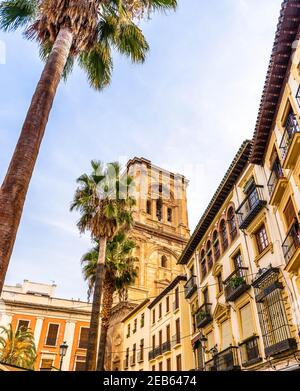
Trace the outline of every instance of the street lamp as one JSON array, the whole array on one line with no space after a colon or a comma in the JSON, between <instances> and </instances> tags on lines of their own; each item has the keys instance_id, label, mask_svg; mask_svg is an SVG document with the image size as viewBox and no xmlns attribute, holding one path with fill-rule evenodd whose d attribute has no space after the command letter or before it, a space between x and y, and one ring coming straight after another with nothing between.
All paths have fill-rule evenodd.
<instances>
[{"instance_id":1,"label":"street lamp","mask_svg":"<svg viewBox=\"0 0 300 391\"><path fill-rule=\"evenodd\" d=\"M68 344L67 346L66 341L64 341L63 344L60 345L59 356L60 354L60 372L62 369L63 359L65 356L68 348Z\"/></svg>"}]
</instances>

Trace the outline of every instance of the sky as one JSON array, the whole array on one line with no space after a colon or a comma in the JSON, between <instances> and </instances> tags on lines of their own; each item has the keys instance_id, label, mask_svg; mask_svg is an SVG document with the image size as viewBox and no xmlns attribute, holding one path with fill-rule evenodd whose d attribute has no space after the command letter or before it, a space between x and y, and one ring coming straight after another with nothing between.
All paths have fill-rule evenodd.
<instances>
[{"instance_id":1,"label":"sky","mask_svg":"<svg viewBox=\"0 0 300 391\"><path fill-rule=\"evenodd\" d=\"M79 235L76 225L78 214L68 211L76 186L76 178L90 169L90 160L95 158L104 162L118 161L125 162L134 156L147 158L157 165L173 172L185 175L189 179L188 198L189 223L192 232L229 166L241 143L246 139L252 138L280 10L281 0L179 0L177 13L155 14L141 25L151 49L144 65L134 65L126 58L115 56L112 84L101 93L91 90L83 72L77 67L66 83L60 85L50 117L27 197L21 223L6 279L7 284L21 283L25 279L38 282L57 284L56 296L85 300L87 287L81 275L80 258L91 246L89 237ZM0 64L0 180L2 183L33 93L43 67L36 44L23 39L21 32L6 34L0 32L0 50L6 48L5 64Z\"/></svg>"}]
</instances>

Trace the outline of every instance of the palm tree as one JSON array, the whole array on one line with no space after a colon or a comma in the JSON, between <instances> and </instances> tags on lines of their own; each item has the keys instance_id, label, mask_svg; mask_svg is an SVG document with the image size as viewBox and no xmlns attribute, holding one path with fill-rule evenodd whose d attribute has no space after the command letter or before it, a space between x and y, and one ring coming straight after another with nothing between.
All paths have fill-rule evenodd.
<instances>
[{"instance_id":1,"label":"palm tree","mask_svg":"<svg viewBox=\"0 0 300 391\"><path fill-rule=\"evenodd\" d=\"M105 170L100 161L91 161L92 171L90 175L84 174L76 180L79 185L75 193L73 201L71 205L71 211L75 210L79 211L81 216L77 224L78 228L81 233L90 232L93 240L99 241L99 252L93 292L93 298L91 318L88 341L88 346L86 366L87 370L95 370L98 338L100 308L101 302L107 241L112 239L120 231L130 229L133 225L132 209L135 204L135 199L129 195L133 182L133 178L129 176L121 175L121 166L117 163L110 163Z\"/></svg>"},{"instance_id":2,"label":"palm tree","mask_svg":"<svg viewBox=\"0 0 300 391\"><path fill-rule=\"evenodd\" d=\"M17 331L14 331L11 324L9 324L8 327L0 326L0 361L7 364L14 365L24 368L29 369L33 369L36 358L36 349L33 334L31 330L22 327L17 329Z\"/></svg>"},{"instance_id":3,"label":"palm tree","mask_svg":"<svg viewBox=\"0 0 300 391\"><path fill-rule=\"evenodd\" d=\"M111 51L113 47L119 52L130 57L133 62L143 62L149 48L141 30L133 21L136 17L142 18L145 12L175 8L177 0L5 0L0 3L0 29L7 31L13 31L19 28L24 28L27 39L35 39L38 43L42 57L46 62L26 116L19 139L4 180L0 189L0 295L2 290L6 273L16 237L28 189L52 106L60 80L70 72L76 59L86 73L90 84L94 89L100 90L109 85L113 66Z\"/></svg>"},{"instance_id":4,"label":"palm tree","mask_svg":"<svg viewBox=\"0 0 300 391\"><path fill-rule=\"evenodd\" d=\"M107 333L109 328L113 301L113 295L117 290L120 300L124 300L129 286L134 282L137 275L135 264L139 259L131 255L135 247L135 242L127 238L124 232L121 232L114 237L112 241L107 242L106 250L105 273L105 277L103 285L103 296L101 316L101 329L98 356L97 370L104 371L104 363L107 338ZM96 268L99 250L98 244L82 257L83 272L84 278L88 283L88 297L90 297L92 291L95 283Z\"/></svg>"}]
</instances>

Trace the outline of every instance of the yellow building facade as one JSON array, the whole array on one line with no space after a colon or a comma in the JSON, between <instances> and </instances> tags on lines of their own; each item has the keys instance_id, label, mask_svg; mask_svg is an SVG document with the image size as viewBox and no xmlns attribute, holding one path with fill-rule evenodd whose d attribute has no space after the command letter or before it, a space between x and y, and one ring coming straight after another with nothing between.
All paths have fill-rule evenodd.
<instances>
[{"instance_id":1,"label":"yellow building facade","mask_svg":"<svg viewBox=\"0 0 300 391\"><path fill-rule=\"evenodd\" d=\"M209 371L257 370L262 371L300 370L300 231L299 226L300 196L300 68L300 15L299 2L288 0L283 2L273 50L262 99L253 140L244 142L197 226L179 260L180 264L185 265L188 278L186 289L186 299L190 306L190 316L192 320L191 341L195 354L195 369Z\"/></svg>"}]
</instances>

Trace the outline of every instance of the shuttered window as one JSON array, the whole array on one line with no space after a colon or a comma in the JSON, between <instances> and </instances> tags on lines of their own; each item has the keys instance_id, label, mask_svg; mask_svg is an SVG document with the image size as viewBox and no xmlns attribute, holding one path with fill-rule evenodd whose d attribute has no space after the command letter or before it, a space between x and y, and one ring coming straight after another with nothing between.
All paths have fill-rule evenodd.
<instances>
[{"instance_id":1,"label":"shuttered window","mask_svg":"<svg viewBox=\"0 0 300 391\"><path fill-rule=\"evenodd\" d=\"M52 369L53 364L53 360L51 359L42 359L41 364L40 371L51 371Z\"/></svg>"},{"instance_id":2,"label":"shuttered window","mask_svg":"<svg viewBox=\"0 0 300 391\"><path fill-rule=\"evenodd\" d=\"M243 340L248 338L252 336L254 333L254 328L251 310L251 306L249 302L248 304L243 307L240 311L241 320L242 326L242 338Z\"/></svg>"},{"instance_id":3,"label":"shuttered window","mask_svg":"<svg viewBox=\"0 0 300 391\"><path fill-rule=\"evenodd\" d=\"M214 346L214 337L213 332L211 332L206 335L207 341L207 351L209 352ZM206 357L206 361L210 360L212 357L211 353L208 353Z\"/></svg>"},{"instance_id":4,"label":"shuttered window","mask_svg":"<svg viewBox=\"0 0 300 391\"><path fill-rule=\"evenodd\" d=\"M75 367L75 371L85 371L85 360L86 360L85 356L77 356L76 358Z\"/></svg>"},{"instance_id":5,"label":"shuttered window","mask_svg":"<svg viewBox=\"0 0 300 391\"><path fill-rule=\"evenodd\" d=\"M89 329L84 327L81 328L81 329L79 341L78 347L82 349L87 349L88 337Z\"/></svg>"},{"instance_id":6,"label":"shuttered window","mask_svg":"<svg viewBox=\"0 0 300 391\"><path fill-rule=\"evenodd\" d=\"M46 345L49 346L56 346L58 333L59 327L59 325L57 324L52 324L50 323L49 325L48 332L46 340Z\"/></svg>"},{"instance_id":7,"label":"shuttered window","mask_svg":"<svg viewBox=\"0 0 300 391\"><path fill-rule=\"evenodd\" d=\"M296 214L293 203L291 198L289 198L289 200L284 210L284 215L287 227L289 228L294 221L295 221L296 215Z\"/></svg>"},{"instance_id":8,"label":"shuttered window","mask_svg":"<svg viewBox=\"0 0 300 391\"><path fill-rule=\"evenodd\" d=\"M230 322L229 320L225 320L221 325L222 344L222 350L224 350L229 347L232 342L232 335L231 331Z\"/></svg>"}]
</instances>

